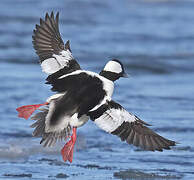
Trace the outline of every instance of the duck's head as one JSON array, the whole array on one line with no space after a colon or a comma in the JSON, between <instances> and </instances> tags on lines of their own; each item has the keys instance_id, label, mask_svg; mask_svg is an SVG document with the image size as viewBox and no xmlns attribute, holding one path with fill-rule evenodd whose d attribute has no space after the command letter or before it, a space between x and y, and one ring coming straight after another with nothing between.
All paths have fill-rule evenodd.
<instances>
[{"instance_id":1,"label":"duck's head","mask_svg":"<svg viewBox=\"0 0 194 180\"><path fill-rule=\"evenodd\" d=\"M128 76L125 72L123 65L119 60L115 59L114 59L110 61L107 61L109 62L105 65L104 69L100 72L100 75L112 81L114 81L120 78L121 77L128 77Z\"/></svg>"}]
</instances>

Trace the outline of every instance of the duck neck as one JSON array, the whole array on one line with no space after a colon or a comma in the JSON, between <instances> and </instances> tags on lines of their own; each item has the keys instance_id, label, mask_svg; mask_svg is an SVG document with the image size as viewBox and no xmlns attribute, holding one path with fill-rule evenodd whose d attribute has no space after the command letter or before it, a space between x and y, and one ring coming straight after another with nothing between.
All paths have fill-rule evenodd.
<instances>
[{"instance_id":1,"label":"duck neck","mask_svg":"<svg viewBox=\"0 0 194 180\"><path fill-rule=\"evenodd\" d=\"M108 71L104 71L103 69L100 73L100 75L114 82L115 81L120 78L120 74L115 73Z\"/></svg>"}]
</instances>

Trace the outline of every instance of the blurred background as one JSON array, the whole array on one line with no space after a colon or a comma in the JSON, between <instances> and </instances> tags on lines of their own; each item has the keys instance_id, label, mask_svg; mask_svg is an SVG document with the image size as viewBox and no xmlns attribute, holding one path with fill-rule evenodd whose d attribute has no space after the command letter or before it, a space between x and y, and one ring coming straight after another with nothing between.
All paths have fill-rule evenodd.
<instances>
[{"instance_id":1,"label":"blurred background","mask_svg":"<svg viewBox=\"0 0 194 180\"><path fill-rule=\"evenodd\" d=\"M194 43L194 1L190 0L127 0L121 1L113 0L109 1L97 0L11 0L0 0L0 118L0 179L30 179L54 179L58 178L79 179L176 179L194 179L194 143L193 139L194 125ZM60 150L64 143L59 144L53 148L43 148L39 143L40 139L32 138L31 120L26 121L17 117L16 108L19 106L44 102L46 98L52 94L49 86L44 84L46 75L42 73L38 62L38 58L32 46L32 32L39 19L44 17L46 12L60 12L60 31L64 41L70 40L73 55L78 61L83 69L99 72L107 61L113 58L118 58L123 62L130 78L117 81L114 95L114 99L124 106L127 110L135 114L143 120L152 125L153 129L163 136L180 143L170 151L158 152L147 152L120 141L118 137L110 135L100 130L91 122L78 130L78 139L72 164L64 163L60 154Z\"/></svg>"}]
</instances>

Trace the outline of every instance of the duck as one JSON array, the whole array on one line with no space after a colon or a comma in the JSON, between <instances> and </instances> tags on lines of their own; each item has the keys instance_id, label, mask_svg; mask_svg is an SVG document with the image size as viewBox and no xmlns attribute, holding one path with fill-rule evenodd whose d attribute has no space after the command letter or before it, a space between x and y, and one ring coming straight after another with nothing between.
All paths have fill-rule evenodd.
<instances>
[{"instance_id":1,"label":"duck","mask_svg":"<svg viewBox=\"0 0 194 180\"><path fill-rule=\"evenodd\" d=\"M51 86L51 91L55 92L44 103L22 106L16 109L19 117L27 119L30 117L35 121L31 126L34 130L32 134L35 137L40 137L42 138L40 142L45 147L54 146L57 141L65 139L66 143L61 150L61 154L64 161L72 162L73 158L74 147L77 137L77 129L85 124L90 120L94 122L101 129L110 134L118 136L121 140L133 145L149 151L163 151L163 149L171 150L171 146L175 146L177 142L164 138L149 128L150 124L146 123L135 115L129 112L117 102L112 99L115 81L123 77L127 77L128 76L121 61L117 59L112 59L107 62L101 72L97 73L81 69L81 68L77 61L73 56L70 46L70 40L64 43L59 32L59 11L55 16L53 12L50 15L46 13L45 19L40 19L40 24L37 24L33 32L32 41L34 49L39 57L39 61L43 72L47 74L46 83ZM36 109L38 112L33 114Z\"/></svg>"}]
</instances>

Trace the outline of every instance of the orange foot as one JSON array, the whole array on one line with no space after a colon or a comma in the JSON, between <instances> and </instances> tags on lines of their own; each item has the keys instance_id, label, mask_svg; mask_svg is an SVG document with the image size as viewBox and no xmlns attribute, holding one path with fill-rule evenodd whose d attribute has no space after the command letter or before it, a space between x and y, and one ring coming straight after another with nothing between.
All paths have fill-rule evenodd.
<instances>
[{"instance_id":1,"label":"orange foot","mask_svg":"<svg viewBox=\"0 0 194 180\"><path fill-rule=\"evenodd\" d=\"M64 162L68 161L67 160L71 163L72 163L73 157L73 153L74 147L76 140L76 129L75 126L73 129L73 133L70 140L65 144L61 151L61 152Z\"/></svg>"},{"instance_id":2,"label":"orange foot","mask_svg":"<svg viewBox=\"0 0 194 180\"><path fill-rule=\"evenodd\" d=\"M19 107L16 109L18 112L19 113L18 116L19 117L23 118L27 120L32 114L35 110L41 106L46 105L48 105L48 102L44 102L46 103L40 104L28 105Z\"/></svg>"}]
</instances>

